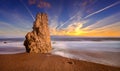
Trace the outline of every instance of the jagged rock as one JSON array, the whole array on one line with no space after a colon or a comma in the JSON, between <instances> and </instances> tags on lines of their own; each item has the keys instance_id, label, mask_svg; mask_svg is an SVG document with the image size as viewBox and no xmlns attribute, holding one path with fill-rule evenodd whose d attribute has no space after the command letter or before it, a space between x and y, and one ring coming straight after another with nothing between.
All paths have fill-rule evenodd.
<instances>
[{"instance_id":1,"label":"jagged rock","mask_svg":"<svg viewBox=\"0 0 120 71\"><path fill-rule=\"evenodd\" d=\"M49 35L48 21L47 14L43 13L39 13L36 15L36 19L33 26L33 31L32 32L28 32L26 36L25 35L26 41L25 39L24 43L26 49L26 52L31 53L46 53L50 52L52 48L51 46L50 33Z\"/></svg>"}]
</instances>

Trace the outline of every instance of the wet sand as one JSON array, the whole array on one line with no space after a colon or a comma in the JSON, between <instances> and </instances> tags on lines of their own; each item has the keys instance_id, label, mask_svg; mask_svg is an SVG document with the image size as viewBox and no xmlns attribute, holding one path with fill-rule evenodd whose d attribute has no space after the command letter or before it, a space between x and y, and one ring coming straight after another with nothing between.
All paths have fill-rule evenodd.
<instances>
[{"instance_id":1,"label":"wet sand","mask_svg":"<svg viewBox=\"0 0 120 71\"><path fill-rule=\"evenodd\" d=\"M0 71L120 71L120 67L106 66L107 65L98 64L90 62L83 61L79 60L77 60L66 58L60 56L48 54L34 54L23 53L19 54L0 54Z\"/></svg>"}]
</instances>

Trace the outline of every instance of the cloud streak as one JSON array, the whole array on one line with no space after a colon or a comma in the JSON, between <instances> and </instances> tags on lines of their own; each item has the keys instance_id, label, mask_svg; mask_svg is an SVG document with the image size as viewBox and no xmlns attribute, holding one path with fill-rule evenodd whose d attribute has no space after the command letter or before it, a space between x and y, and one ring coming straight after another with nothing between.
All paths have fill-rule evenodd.
<instances>
[{"instance_id":1,"label":"cloud streak","mask_svg":"<svg viewBox=\"0 0 120 71\"><path fill-rule=\"evenodd\" d=\"M55 28L51 28L51 35L79 35L84 33L82 29L80 29L83 25L85 22L74 22L74 23L69 25L65 28L63 29L59 29L59 30Z\"/></svg>"},{"instance_id":2,"label":"cloud streak","mask_svg":"<svg viewBox=\"0 0 120 71\"><path fill-rule=\"evenodd\" d=\"M120 37L120 30L119 32L120 28L120 22L115 22L117 23L114 23L110 25L105 26L100 28L95 29L97 30L88 31L87 34L89 34L89 36L105 36L109 37L107 36L114 37Z\"/></svg>"},{"instance_id":3,"label":"cloud streak","mask_svg":"<svg viewBox=\"0 0 120 71\"><path fill-rule=\"evenodd\" d=\"M38 8L50 8L51 6L52 5L48 2L44 0L28 0L28 3L31 5L37 5Z\"/></svg>"},{"instance_id":4,"label":"cloud streak","mask_svg":"<svg viewBox=\"0 0 120 71\"><path fill-rule=\"evenodd\" d=\"M36 0L28 0L29 4L32 5L36 3Z\"/></svg>"},{"instance_id":5,"label":"cloud streak","mask_svg":"<svg viewBox=\"0 0 120 71\"><path fill-rule=\"evenodd\" d=\"M8 23L0 21L0 34L2 35L24 35L26 31L25 30L21 30L21 28L18 28L12 25L11 25ZM17 33L18 34L16 34L16 33Z\"/></svg>"},{"instance_id":6,"label":"cloud streak","mask_svg":"<svg viewBox=\"0 0 120 71\"><path fill-rule=\"evenodd\" d=\"M99 10L88 15L83 18L84 19L85 19L94 15L101 12L110 8L119 4L120 4L120 1L116 2L106 7Z\"/></svg>"},{"instance_id":7,"label":"cloud streak","mask_svg":"<svg viewBox=\"0 0 120 71\"><path fill-rule=\"evenodd\" d=\"M51 7L50 3L46 2L42 0L40 1L39 2L37 5L38 8L50 8Z\"/></svg>"},{"instance_id":8,"label":"cloud streak","mask_svg":"<svg viewBox=\"0 0 120 71\"><path fill-rule=\"evenodd\" d=\"M0 21L0 33L1 35L0 36L3 35L9 36L10 35L12 36L17 35L15 36L19 35L17 36L21 35L21 36L25 35L25 33L29 31L29 30L33 28L31 28L32 23L31 22L31 18L27 18L26 16L21 14L22 13L17 12L14 10L10 11L12 10L8 11L4 10L0 10L0 14L4 15L2 16L6 18L7 21L8 19L8 22L3 20L4 21Z\"/></svg>"},{"instance_id":9,"label":"cloud streak","mask_svg":"<svg viewBox=\"0 0 120 71\"><path fill-rule=\"evenodd\" d=\"M64 25L69 23L70 21L70 23L74 21L78 21L82 20L82 18L84 10L88 9L87 8L87 6L89 6L95 3L95 1L93 0L83 0L83 3L82 1L78 2L80 1L76 1L70 5L70 8L74 8L73 14L72 17L71 15L69 19L64 22L64 23L57 27L57 29L59 29L63 27ZM72 4L73 4L73 5L72 6Z\"/></svg>"},{"instance_id":10,"label":"cloud streak","mask_svg":"<svg viewBox=\"0 0 120 71\"><path fill-rule=\"evenodd\" d=\"M117 14L112 15L98 21L92 25L85 28L80 28L86 23L90 21L88 20L79 22L75 22L75 20L73 24L67 25L69 26L63 29L60 29L58 30L54 28L51 28L51 35L62 35L77 36L94 36L92 37L96 36L94 37L100 36L98 37L102 36L103 38L103 36L110 37L119 37L120 35L119 28L120 30L120 24L119 20L120 16L120 13L115 13Z\"/></svg>"},{"instance_id":11,"label":"cloud streak","mask_svg":"<svg viewBox=\"0 0 120 71\"><path fill-rule=\"evenodd\" d=\"M32 13L22 0L20 0L23 5L28 12L32 18L34 21L35 19Z\"/></svg>"},{"instance_id":12,"label":"cloud streak","mask_svg":"<svg viewBox=\"0 0 120 71\"><path fill-rule=\"evenodd\" d=\"M83 29L94 30L95 30L95 29L103 27L109 25L114 24L114 23L119 21L120 15L120 13L117 13L115 14L102 19L91 25Z\"/></svg>"},{"instance_id":13,"label":"cloud streak","mask_svg":"<svg viewBox=\"0 0 120 71\"><path fill-rule=\"evenodd\" d=\"M62 27L66 24L68 23L75 18L76 18L76 16L80 15L80 11L79 11L71 17L65 22L58 27L56 28L58 29ZM81 17L78 18L81 19Z\"/></svg>"}]
</instances>

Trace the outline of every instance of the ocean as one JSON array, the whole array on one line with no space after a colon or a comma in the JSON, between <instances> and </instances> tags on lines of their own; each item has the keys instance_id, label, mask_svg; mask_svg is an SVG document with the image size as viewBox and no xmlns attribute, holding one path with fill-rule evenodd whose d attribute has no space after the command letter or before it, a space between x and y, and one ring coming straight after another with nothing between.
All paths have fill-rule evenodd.
<instances>
[{"instance_id":1,"label":"ocean","mask_svg":"<svg viewBox=\"0 0 120 71\"><path fill-rule=\"evenodd\" d=\"M120 38L115 38L99 37L76 37L60 36L52 36L51 39L52 41L51 42L53 49L51 52L53 54L58 55L69 58L80 60L91 62L107 65L115 66L120 67ZM23 44L24 40L24 38L0 38L0 54L12 54L23 53L25 52L25 48Z\"/></svg>"}]
</instances>

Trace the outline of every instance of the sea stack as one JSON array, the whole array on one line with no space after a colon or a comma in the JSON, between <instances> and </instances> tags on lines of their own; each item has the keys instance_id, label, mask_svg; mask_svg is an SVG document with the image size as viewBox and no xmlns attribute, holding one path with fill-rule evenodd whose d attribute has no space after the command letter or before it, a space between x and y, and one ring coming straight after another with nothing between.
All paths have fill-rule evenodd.
<instances>
[{"instance_id":1,"label":"sea stack","mask_svg":"<svg viewBox=\"0 0 120 71\"><path fill-rule=\"evenodd\" d=\"M36 20L35 20L33 25L33 29L30 33L29 31L25 37L26 38L24 42L24 45L26 49L26 52L31 53L49 53L51 50L52 49L51 44L50 35L48 25L48 18L46 13L38 13L36 16Z\"/></svg>"}]
</instances>

